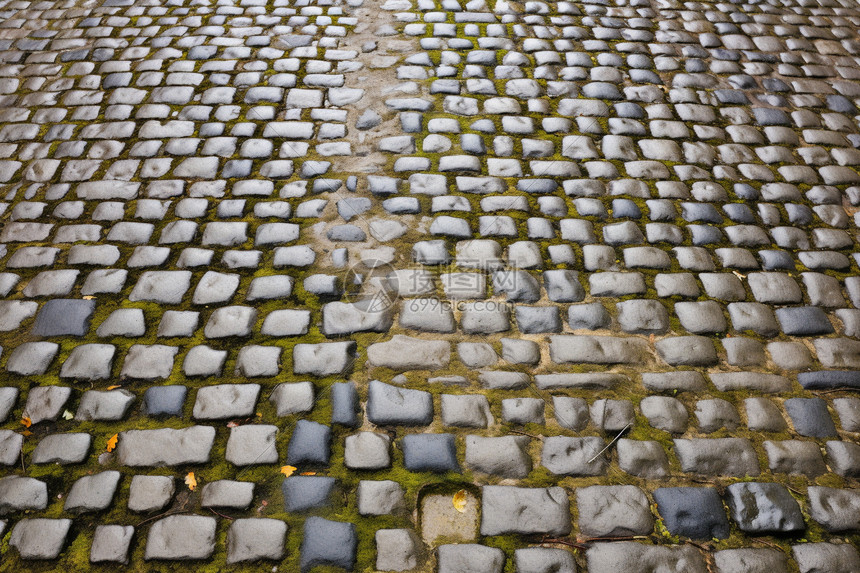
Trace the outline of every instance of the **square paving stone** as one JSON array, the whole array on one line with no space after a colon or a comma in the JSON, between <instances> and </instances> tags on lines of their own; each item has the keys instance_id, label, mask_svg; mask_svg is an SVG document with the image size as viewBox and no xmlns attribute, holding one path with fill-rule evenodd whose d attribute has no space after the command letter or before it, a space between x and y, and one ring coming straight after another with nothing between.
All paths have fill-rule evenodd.
<instances>
[{"instance_id":1,"label":"square paving stone","mask_svg":"<svg viewBox=\"0 0 860 573\"><path fill-rule=\"evenodd\" d=\"M329 464L331 435L331 427L307 420L299 420L294 429L288 445L287 462L292 465L307 464L320 464L325 465Z\"/></svg>"},{"instance_id":2,"label":"square paving stone","mask_svg":"<svg viewBox=\"0 0 860 573\"><path fill-rule=\"evenodd\" d=\"M810 514L812 518L819 523L829 532L841 532L856 531L860 526L860 493L853 489L844 489L816 486L808 487Z\"/></svg>"},{"instance_id":3,"label":"square paving stone","mask_svg":"<svg viewBox=\"0 0 860 573\"><path fill-rule=\"evenodd\" d=\"M254 486L253 482L227 480L216 480L203 485L201 492L201 507L223 507L241 509L247 509L253 500Z\"/></svg>"},{"instance_id":4,"label":"square paving stone","mask_svg":"<svg viewBox=\"0 0 860 573\"><path fill-rule=\"evenodd\" d=\"M197 328L199 321L199 313L191 311L173 311L169 310L164 313L159 324L157 333L159 337L187 337L192 335Z\"/></svg>"},{"instance_id":5,"label":"square paving stone","mask_svg":"<svg viewBox=\"0 0 860 573\"><path fill-rule=\"evenodd\" d=\"M320 517L312 516L305 521L303 529L303 535L301 547L300 566L302 573L306 572L319 565L330 565L352 571L355 563L357 540L355 524L327 520Z\"/></svg>"},{"instance_id":6,"label":"square paving stone","mask_svg":"<svg viewBox=\"0 0 860 573\"><path fill-rule=\"evenodd\" d=\"M439 546L437 553L438 573L459 573L469 571L479 571L483 573L501 573L505 563L505 554L501 549L488 547L478 544L448 544Z\"/></svg>"},{"instance_id":7,"label":"square paving stone","mask_svg":"<svg viewBox=\"0 0 860 573\"><path fill-rule=\"evenodd\" d=\"M799 567L800 573L816 573L820 572L835 573L852 573L860 569L860 555L853 544L845 543L838 544L837 543L803 543L792 546L792 554Z\"/></svg>"},{"instance_id":8,"label":"square paving stone","mask_svg":"<svg viewBox=\"0 0 860 573\"><path fill-rule=\"evenodd\" d=\"M336 485L336 478L316 476L290 476L284 480L281 488L284 497L285 509L289 512L299 512L326 506L331 502L331 497Z\"/></svg>"},{"instance_id":9,"label":"square paving stone","mask_svg":"<svg viewBox=\"0 0 860 573\"><path fill-rule=\"evenodd\" d=\"M387 515L397 512L404 511L406 507L403 488L399 483L389 480L376 481L372 480L361 480L358 485L356 494L359 514L364 515Z\"/></svg>"},{"instance_id":10,"label":"square paving stone","mask_svg":"<svg viewBox=\"0 0 860 573\"><path fill-rule=\"evenodd\" d=\"M836 429L825 402L822 398L790 398L784 402L784 407L791 420L795 430L799 435L820 438L836 436Z\"/></svg>"},{"instance_id":11,"label":"square paving stone","mask_svg":"<svg viewBox=\"0 0 860 573\"><path fill-rule=\"evenodd\" d=\"M389 450L390 444L390 437L386 434L371 432L361 432L345 437L345 445L344 464L351 469L380 469L389 467L391 463Z\"/></svg>"},{"instance_id":12,"label":"square paving stone","mask_svg":"<svg viewBox=\"0 0 860 573\"><path fill-rule=\"evenodd\" d=\"M571 530L570 504L566 490L560 487L534 488L505 486L484 486L482 490L481 535L501 535L509 533L530 534L567 535Z\"/></svg>"},{"instance_id":13,"label":"square paving stone","mask_svg":"<svg viewBox=\"0 0 860 573\"><path fill-rule=\"evenodd\" d=\"M414 569L418 566L422 550L421 543L410 529L378 529L375 535L375 539L377 551L376 568L381 571L406 571Z\"/></svg>"},{"instance_id":14,"label":"square paving stone","mask_svg":"<svg viewBox=\"0 0 860 573\"><path fill-rule=\"evenodd\" d=\"M581 437L551 436L544 440L541 456L541 464L555 475L569 475L586 476L603 475L606 470L607 460L603 455L599 455L605 444L603 439L596 437Z\"/></svg>"},{"instance_id":15,"label":"square paving stone","mask_svg":"<svg viewBox=\"0 0 860 573\"><path fill-rule=\"evenodd\" d=\"M9 541L9 545L17 549L21 558L39 560L56 559L65 545L65 541L73 521L69 519L38 519L23 519L16 524L12 531Z\"/></svg>"},{"instance_id":16,"label":"square paving stone","mask_svg":"<svg viewBox=\"0 0 860 573\"><path fill-rule=\"evenodd\" d=\"M758 548L743 548L739 549L730 549L714 552L714 560L718 571L729 573L781 573L788 570L788 556L781 550Z\"/></svg>"},{"instance_id":17,"label":"square paving stone","mask_svg":"<svg viewBox=\"0 0 860 573\"><path fill-rule=\"evenodd\" d=\"M223 419L252 417L260 391L260 384L221 384L201 388L197 393L192 414L195 419Z\"/></svg>"},{"instance_id":18,"label":"square paving stone","mask_svg":"<svg viewBox=\"0 0 860 573\"><path fill-rule=\"evenodd\" d=\"M293 414L308 412L312 410L314 405L314 388L312 382L307 381L303 382L279 384L275 387L269 399L275 407L277 416L281 417Z\"/></svg>"},{"instance_id":19,"label":"square paving stone","mask_svg":"<svg viewBox=\"0 0 860 573\"><path fill-rule=\"evenodd\" d=\"M33 424L47 420L52 421L57 419L72 394L72 389L64 386L37 386L29 390L23 412L23 416L29 418Z\"/></svg>"},{"instance_id":20,"label":"square paving stone","mask_svg":"<svg viewBox=\"0 0 860 573\"><path fill-rule=\"evenodd\" d=\"M187 393L187 387L180 385L171 385L167 386L156 386L148 388L144 393L143 402L143 413L150 416L182 416L183 407Z\"/></svg>"},{"instance_id":21,"label":"square paving stone","mask_svg":"<svg viewBox=\"0 0 860 573\"><path fill-rule=\"evenodd\" d=\"M65 499L64 510L73 513L83 513L104 510L111 504L121 476L118 471L107 471L96 474L84 476L78 479L73 485Z\"/></svg>"},{"instance_id":22,"label":"square paving stone","mask_svg":"<svg viewBox=\"0 0 860 573\"><path fill-rule=\"evenodd\" d=\"M414 472L428 471L432 472L461 471L457 460L454 434L408 434L400 441L404 456L404 464L407 469Z\"/></svg>"},{"instance_id":23,"label":"square paving stone","mask_svg":"<svg viewBox=\"0 0 860 573\"><path fill-rule=\"evenodd\" d=\"M227 357L227 351L214 349L206 345L198 345L191 348L186 355L183 361L183 371L186 376L200 377L220 375Z\"/></svg>"},{"instance_id":24,"label":"square paving stone","mask_svg":"<svg viewBox=\"0 0 860 573\"><path fill-rule=\"evenodd\" d=\"M797 531L805 529L805 524L798 504L791 495L785 486L773 483L762 483L750 482L730 484L726 489L727 503L731 511L732 518L738 525L741 530L750 533L785 532Z\"/></svg>"},{"instance_id":25,"label":"square paving stone","mask_svg":"<svg viewBox=\"0 0 860 573\"><path fill-rule=\"evenodd\" d=\"M0 422L4 422L15 405L15 403L18 399L18 389L13 386L0 386Z\"/></svg>"},{"instance_id":26,"label":"square paving stone","mask_svg":"<svg viewBox=\"0 0 860 573\"><path fill-rule=\"evenodd\" d=\"M241 377L267 377L277 375L280 370L279 364L282 348L275 346L252 345L243 347L239 351L235 367L234 374Z\"/></svg>"},{"instance_id":27,"label":"square paving stone","mask_svg":"<svg viewBox=\"0 0 860 573\"><path fill-rule=\"evenodd\" d=\"M192 515L173 515L157 521L150 527L147 539L144 559L149 560L198 560L210 558L215 548L216 519L212 517Z\"/></svg>"},{"instance_id":28,"label":"square paving stone","mask_svg":"<svg viewBox=\"0 0 860 573\"><path fill-rule=\"evenodd\" d=\"M251 307L237 306L229 306L216 309L210 316L204 328L204 335L208 338L249 337L257 317L257 310Z\"/></svg>"},{"instance_id":29,"label":"square paving stone","mask_svg":"<svg viewBox=\"0 0 860 573\"><path fill-rule=\"evenodd\" d=\"M654 489L653 495L656 502L658 511L664 522L665 526L671 534L697 539L710 539L714 538L723 539L729 537L729 524L725 510L716 489L704 487L675 487Z\"/></svg>"},{"instance_id":30,"label":"square paving stone","mask_svg":"<svg viewBox=\"0 0 860 573\"><path fill-rule=\"evenodd\" d=\"M287 531L287 524L277 519L259 518L251 519L236 519L231 524L227 536L227 564L264 560L279 560L283 558L285 553L285 543Z\"/></svg>"},{"instance_id":31,"label":"square paving stone","mask_svg":"<svg viewBox=\"0 0 860 573\"><path fill-rule=\"evenodd\" d=\"M179 350L176 346L158 345L145 345L135 344L130 347L126 355L121 372L121 378L148 380L165 379L170 377L174 363L174 359Z\"/></svg>"},{"instance_id":32,"label":"square paving stone","mask_svg":"<svg viewBox=\"0 0 860 573\"><path fill-rule=\"evenodd\" d=\"M134 533L134 526L110 525L100 525L95 528L90 554L90 562L95 563L105 562L122 563L124 564L128 562L128 554L130 546Z\"/></svg>"},{"instance_id":33,"label":"square paving stone","mask_svg":"<svg viewBox=\"0 0 860 573\"><path fill-rule=\"evenodd\" d=\"M278 453L275 442L278 428L271 425L244 425L232 428L228 439L225 456L226 460L237 466L276 463L278 459Z\"/></svg>"},{"instance_id":34,"label":"square paving stone","mask_svg":"<svg viewBox=\"0 0 860 573\"><path fill-rule=\"evenodd\" d=\"M113 359L117 348L110 344L83 344L72 349L62 366L60 370L60 377L87 380L98 380L110 378Z\"/></svg>"},{"instance_id":35,"label":"square paving stone","mask_svg":"<svg viewBox=\"0 0 860 573\"><path fill-rule=\"evenodd\" d=\"M92 435L85 433L71 433L67 434L55 434L44 437L37 445L32 454L31 462L35 464L55 463L64 464L81 463L86 457L91 445Z\"/></svg>"},{"instance_id":36,"label":"square paving stone","mask_svg":"<svg viewBox=\"0 0 860 573\"><path fill-rule=\"evenodd\" d=\"M22 344L15 348L11 353L7 362L6 367L7 371L24 376L40 375L45 373L57 354L59 349L59 345L51 342L31 342Z\"/></svg>"},{"instance_id":37,"label":"square paving stone","mask_svg":"<svg viewBox=\"0 0 860 573\"><path fill-rule=\"evenodd\" d=\"M539 547L530 547L515 550L514 557L517 573L576 573L576 563L573 554L563 549L559 549Z\"/></svg>"},{"instance_id":38,"label":"square paving stone","mask_svg":"<svg viewBox=\"0 0 860 573\"><path fill-rule=\"evenodd\" d=\"M129 296L129 301L150 301L165 304L179 304L189 288L192 275L191 271L146 271L141 275Z\"/></svg>"},{"instance_id":39,"label":"square paving stone","mask_svg":"<svg viewBox=\"0 0 860 573\"><path fill-rule=\"evenodd\" d=\"M46 508L48 499L47 486L45 482L32 478L14 475L10 475L0 479L0 514L6 514L19 511L34 510L42 510Z\"/></svg>"},{"instance_id":40,"label":"square paving stone","mask_svg":"<svg viewBox=\"0 0 860 573\"><path fill-rule=\"evenodd\" d=\"M593 537L618 537L650 534L654 526L653 518L648 500L643 492L636 486L593 486L577 489L576 494L580 531L585 535Z\"/></svg>"},{"instance_id":41,"label":"square paving stone","mask_svg":"<svg viewBox=\"0 0 860 573\"><path fill-rule=\"evenodd\" d=\"M32 332L35 336L83 336L88 332L90 320L95 310L96 300L58 299L54 299L46 302L42 307L36 317Z\"/></svg>"},{"instance_id":42,"label":"square paving stone","mask_svg":"<svg viewBox=\"0 0 860 573\"><path fill-rule=\"evenodd\" d=\"M377 380L372 380L368 388L367 415L370 421L378 425L392 425L423 426L429 424L433 417L433 408L432 397L429 392L402 388L383 383Z\"/></svg>"},{"instance_id":43,"label":"square paving stone","mask_svg":"<svg viewBox=\"0 0 860 573\"><path fill-rule=\"evenodd\" d=\"M129 510L137 512L147 512L160 510L167 506L173 497L175 489L175 481L173 477L166 476L134 475L130 484L128 506Z\"/></svg>"},{"instance_id":44,"label":"square paving stone","mask_svg":"<svg viewBox=\"0 0 860 573\"><path fill-rule=\"evenodd\" d=\"M525 478L532 469L532 461L527 451L530 440L527 436L513 436L485 437L474 435L467 435L466 442L465 463L472 470L501 476L507 478Z\"/></svg>"},{"instance_id":45,"label":"square paving stone","mask_svg":"<svg viewBox=\"0 0 860 573\"><path fill-rule=\"evenodd\" d=\"M20 455L23 443L23 437L20 433L10 430L0 430L0 465L10 466L20 463Z\"/></svg>"},{"instance_id":46,"label":"square paving stone","mask_svg":"<svg viewBox=\"0 0 860 573\"><path fill-rule=\"evenodd\" d=\"M833 333L834 329L826 314L821 308L810 306L802 307L785 307L776 309L775 314L780 323L782 329L785 334L791 336L804 336L828 334Z\"/></svg>"}]
</instances>

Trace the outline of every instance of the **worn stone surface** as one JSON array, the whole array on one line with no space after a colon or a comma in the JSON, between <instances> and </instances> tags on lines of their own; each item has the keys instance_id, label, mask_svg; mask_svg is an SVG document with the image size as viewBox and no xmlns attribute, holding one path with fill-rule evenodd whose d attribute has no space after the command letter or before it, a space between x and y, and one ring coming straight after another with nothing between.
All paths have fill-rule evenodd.
<instances>
[{"instance_id":1,"label":"worn stone surface","mask_svg":"<svg viewBox=\"0 0 860 573\"><path fill-rule=\"evenodd\" d=\"M455 521L452 492L467 490L469 519L483 522L484 488L566 489L568 536L651 536L634 544L596 541L576 557L580 569L622 571L835 571L860 569L843 539L853 534L860 420L860 260L857 229L860 224L860 7L844 2L785 0L776 3L526 2L467 0L223 0L218 2L5 2L0 10L0 354L0 463L4 468L0 529L17 532L3 566L28 571L18 552L35 530L25 520L71 518L45 570L78 570L86 561L146 570L147 537L166 516L215 519L214 534L178 552L195 567L272 566L291 571L348 563L324 544L297 549L308 516L355 525L351 569L566 571L574 568L566 548L542 543L542 530L434 540L440 551L412 543L429 525L419 505L433 495ZM733 504L731 538L711 494L667 495L664 488L700 488L711 483ZM513 528L535 503L499 505L492 522ZM797 547L784 564L761 550L784 545L786 534ZM810 520L804 533L781 485ZM113 473L121 475L114 488L91 487Z\"/></svg>"}]
</instances>

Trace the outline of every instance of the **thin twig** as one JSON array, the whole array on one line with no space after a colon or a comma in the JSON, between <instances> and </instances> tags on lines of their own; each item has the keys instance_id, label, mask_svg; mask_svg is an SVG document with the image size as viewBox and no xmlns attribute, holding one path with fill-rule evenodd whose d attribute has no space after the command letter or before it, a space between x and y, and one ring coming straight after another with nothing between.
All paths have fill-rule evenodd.
<instances>
[{"instance_id":1,"label":"thin twig","mask_svg":"<svg viewBox=\"0 0 860 573\"><path fill-rule=\"evenodd\" d=\"M649 539L649 536L635 535L637 536L626 536L604 537L599 537L577 538L577 541L583 543L597 542L608 541L625 541L645 539Z\"/></svg>"},{"instance_id":2,"label":"thin twig","mask_svg":"<svg viewBox=\"0 0 860 573\"><path fill-rule=\"evenodd\" d=\"M697 548L703 555L708 573L715 573L715 565L713 561L713 557L709 548L701 544L688 539L685 542Z\"/></svg>"},{"instance_id":3,"label":"thin twig","mask_svg":"<svg viewBox=\"0 0 860 573\"><path fill-rule=\"evenodd\" d=\"M586 545L574 542L567 539L558 538L554 538L544 537L539 543L545 544L550 543L555 544L559 544L582 550L589 549Z\"/></svg>"},{"instance_id":4,"label":"thin twig","mask_svg":"<svg viewBox=\"0 0 860 573\"><path fill-rule=\"evenodd\" d=\"M820 395L830 394L832 393L848 391L852 390L852 388L846 387L838 387L840 388L835 388L827 390L813 391L812 393L817 396Z\"/></svg>"},{"instance_id":5,"label":"thin twig","mask_svg":"<svg viewBox=\"0 0 860 573\"><path fill-rule=\"evenodd\" d=\"M221 513L217 511L210 507L209 510L213 513L223 518L230 520L236 519L232 517Z\"/></svg>"},{"instance_id":6,"label":"thin twig","mask_svg":"<svg viewBox=\"0 0 860 573\"><path fill-rule=\"evenodd\" d=\"M142 521L137 524L138 527L150 521L169 516L174 515L188 513L192 512L189 510L181 509L174 511L170 511L157 515L153 516Z\"/></svg>"},{"instance_id":7,"label":"thin twig","mask_svg":"<svg viewBox=\"0 0 860 573\"><path fill-rule=\"evenodd\" d=\"M784 551L783 548L776 544L762 538L752 538L753 541L761 543L782 551Z\"/></svg>"},{"instance_id":8,"label":"thin twig","mask_svg":"<svg viewBox=\"0 0 860 573\"><path fill-rule=\"evenodd\" d=\"M613 445L624 433L631 425L629 422L615 437L612 441L608 444L599 452L586 462L588 464L592 463L596 459Z\"/></svg>"},{"instance_id":9,"label":"thin twig","mask_svg":"<svg viewBox=\"0 0 860 573\"><path fill-rule=\"evenodd\" d=\"M542 437L531 434L523 431L512 429L508 432L512 433L524 435L535 439L542 439Z\"/></svg>"},{"instance_id":10,"label":"thin twig","mask_svg":"<svg viewBox=\"0 0 860 573\"><path fill-rule=\"evenodd\" d=\"M20 452L20 454L22 469L25 473L26 471L26 470L24 458L23 453L23 448Z\"/></svg>"}]
</instances>

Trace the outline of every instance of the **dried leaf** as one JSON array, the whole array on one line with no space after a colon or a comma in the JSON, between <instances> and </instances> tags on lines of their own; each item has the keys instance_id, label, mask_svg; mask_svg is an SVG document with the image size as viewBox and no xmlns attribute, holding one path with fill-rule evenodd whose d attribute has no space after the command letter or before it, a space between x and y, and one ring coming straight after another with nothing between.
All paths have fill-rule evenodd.
<instances>
[{"instance_id":1,"label":"dried leaf","mask_svg":"<svg viewBox=\"0 0 860 573\"><path fill-rule=\"evenodd\" d=\"M121 387L119 386L121 385L111 385L106 388L106 390L113 390Z\"/></svg>"},{"instance_id":2,"label":"dried leaf","mask_svg":"<svg viewBox=\"0 0 860 573\"><path fill-rule=\"evenodd\" d=\"M63 414L62 415L63 419L67 420L71 420L74 418L74 414L72 413L68 410L64 410Z\"/></svg>"},{"instance_id":3,"label":"dried leaf","mask_svg":"<svg viewBox=\"0 0 860 573\"><path fill-rule=\"evenodd\" d=\"M284 474L284 476L288 477L292 475L296 470L297 468L293 466L287 465L280 467L280 473Z\"/></svg>"},{"instance_id":4,"label":"dried leaf","mask_svg":"<svg viewBox=\"0 0 860 573\"><path fill-rule=\"evenodd\" d=\"M33 435L33 433L28 430L25 430L21 432L22 435L26 437Z\"/></svg>"},{"instance_id":5,"label":"dried leaf","mask_svg":"<svg viewBox=\"0 0 860 573\"><path fill-rule=\"evenodd\" d=\"M107 452L112 452L116 447L118 440L118 434L114 434L107 442Z\"/></svg>"},{"instance_id":6,"label":"dried leaf","mask_svg":"<svg viewBox=\"0 0 860 573\"><path fill-rule=\"evenodd\" d=\"M27 428L31 427L32 423L32 421L29 417L25 416L23 416L20 422L23 426Z\"/></svg>"},{"instance_id":7,"label":"dried leaf","mask_svg":"<svg viewBox=\"0 0 860 573\"><path fill-rule=\"evenodd\" d=\"M465 512L467 501L467 496L468 494L466 490L461 490L454 494L452 501L453 506L455 510L461 513Z\"/></svg>"},{"instance_id":8,"label":"dried leaf","mask_svg":"<svg viewBox=\"0 0 860 573\"><path fill-rule=\"evenodd\" d=\"M239 426L239 424L237 422L233 421L227 423L227 427L230 428L234 428Z\"/></svg>"},{"instance_id":9,"label":"dried leaf","mask_svg":"<svg viewBox=\"0 0 860 573\"><path fill-rule=\"evenodd\" d=\"M317 472L302 472L298 475L305 476L313 476L317 474Z\"/></svg>"},{"instance_id":10,"label":"dried leaf","mask_svg":"<svg viewBox=\"0 0 860 573\"><path fill-rule=\"evenodd\" d=\"M95 296L91 295L88 295L81 297L85 300L90 300L95 299Z\"/></svg>"},{"instance_id":11,"label":"dried leaf","mask_svg":"<svg viewBox=\"0 0 860 573\"><path fill-rule=\"evenodd\" d=\"M194 472L190 472L186 475L184 483L188 486L189 490L193 491L197 486L197 481Z\"/></svg>"}]
</instances>

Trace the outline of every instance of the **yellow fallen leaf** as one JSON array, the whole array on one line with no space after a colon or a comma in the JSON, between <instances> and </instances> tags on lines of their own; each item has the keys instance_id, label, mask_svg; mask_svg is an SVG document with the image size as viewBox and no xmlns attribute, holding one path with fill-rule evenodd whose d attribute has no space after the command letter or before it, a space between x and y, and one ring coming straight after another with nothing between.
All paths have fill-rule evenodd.
<instances>
[{"instance_id":1,"label":"yellow fallen leaf","mask_svg":"<svg viewBox=\"0 0 860 573\"><path fill-rule=\"evenodd\" d=\"M186 475L184 483L188 486L189 490L193 491L197 485L197 481L194 472L190 472Z\"/></svg>"},{"instance_id":2,"label":"yellow fallen leaf","mask_svg":"<svg viewBox=\"0 0 860 573\"><path fill-rule=\"evenodd\" d=\"M113 390L121 387L118 385L112 385L107 387L107 390Z\"/></svg>"},{"instance_id":3,"label":"yellow fallen leaf","mask_svg":"<svg viewBox=\"0 0 860 573\"><path fill-rule=\"evenodd\" d=\"M95 296L89 295L85 295L87 296L83 296L83 299L86 300L90 300L95 299Z\"/></svg>"},{"instance_id":4,"label":"yellow fallen leaf","mask_svg":"<svg viewBox=\"0 0 860 573\"><path fill-rule=\"evenodd\" d=\"M27 428L31 427L32 423L31 419L27 416L23 416L20 422L21 424Z\"/></svg>"},{"instance_id":5,"label":"yellow fallen leaf","mask_svg":"<svg viewBox=\"0 0 860 573\"><path fill-rule=\"evenodd\" d=\"M303 476L312 476L316 475L316 472L301 472L300 475Z\"/></svg>"},{"instance_id":6,"label":"yellow fallen leaf","mask_svg":"<svg viewBox=\"0 0 860 573\"><path fill-rule=\"evenodd\" d=\"M467 495L468 495L466 490L461 490L454 494L452 501L454 509L461 513L465 512L467 501Z\"/></svg>"},{"instance_id":7,"label":"yellow fallen leaf","mask_svg":"<svg viewBox=\"0 0 860 573\"><path fill-rule=\"evenodd\" d=\"M71 420L74 418L74 414L73 414L68 410L64 410L63 414L62 415L63 419L67 420Z\"/></svg>"},{"instance_id":8,"label":"yellow fallen leaf","mask_svg":"<svg viewBox=\"0 0 860 573\"><path fill-rule=\"evenodd\" d=\"M287 477L291 476L296 470L297 468L293 466L287 465L280 467L280 473L284 474Z\"/></svg>"},{"instance_id":9,"label":"yellow fallen leaf","mask_svg":"<svg viewBox=\"0 0 860 573\"><path fill-rule=\"evenodd\" d=\"M118 434L114 434L107 442L107 452L112 452L116 447L118 440Z\"/></svg>"}]
</instances>

